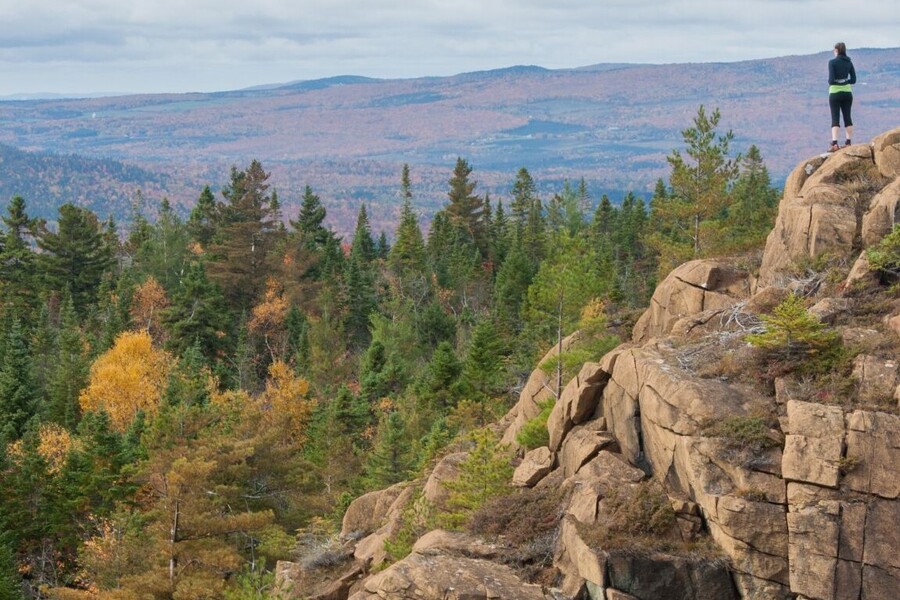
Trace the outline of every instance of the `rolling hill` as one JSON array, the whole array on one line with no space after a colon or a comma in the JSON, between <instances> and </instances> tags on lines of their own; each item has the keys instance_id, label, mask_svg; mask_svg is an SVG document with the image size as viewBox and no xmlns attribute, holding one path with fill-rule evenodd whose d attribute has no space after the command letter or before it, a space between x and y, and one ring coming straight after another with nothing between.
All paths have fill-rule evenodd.
<instances>
[{"instance_id":1,"label":"rolling hill","mask_svg":"<svg viewBox=\"0 0 900 600\"><path fill-rule=\"evenodd\" d=\"M154 202L165 195L178 207L192 204L203 185L219 186L227 181L229 168L258 158L269 171L289 216L297 208L304 184L310 184L328 206L330 220L342 233L351 229L359 203L368 203L375 230L391 227L399 208L400 165L410 163L417 206L425 218L445 201L447 182L457 155L467 158L474 168L473 177L494 199L507 197L518 167L528 167L543 194L559 191L564 181L585 178L595 198L604 192L616 197L628 190L649 194L657 178L667 176L666 154L681 144L680 130L690 125L699 105L721 109L723 126L735 132L734 151L744 151L752 143L759 147L778 185L793 167L793 157L825 150L828 138L826 65L829 53L728 63L648 65L605 64L561 71L525 66L445 77L387 80L348 76L225 92L0 102L0 143L9 146L0 165L0 195L22 194L31 203L76 200L120 218L138 189ZM900 49L861 49L852 53L859 74L854 111L857 142L900 124ZM53 183L56 169L67 184Z\"/></svg>"}]
</instances>

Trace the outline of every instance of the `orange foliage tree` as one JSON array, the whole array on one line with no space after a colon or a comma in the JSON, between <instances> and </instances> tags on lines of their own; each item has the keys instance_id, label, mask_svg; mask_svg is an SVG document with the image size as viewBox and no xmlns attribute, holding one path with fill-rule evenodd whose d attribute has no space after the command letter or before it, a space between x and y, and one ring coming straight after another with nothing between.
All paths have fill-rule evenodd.
<instances>
[{"instance_id":1,"label":"orange foliage tree","mask_svg":"<svg viewBox=\"0 0 900 600\"><path fill-rule=\"evenodd\" d=\"M151 415L155 413L162 397L173 360L167 352L153 347L150 335L146 332L124 332L118 336L112 348L100 356L91 366L89 383L78 398L83 411L105 410L109 415L113 427L124 432L139 410Z\"/></svg>"},{"instance_id":2,"label":"orange foliage tree","mask_svg":"<svg viewBox=\"0 0 900 600\"><path fill-rule=\"evenodd\" d=\"M135 326L148 332L152 337L154 341L160 342L164 341L162 337L163 331L160 320L160 312L171 304L163 287L155 278L151 276L135 290L130 309L130 315Z\"/></svg>"},{"instance_id":3,"label":"orange foliage tree","mask_svg":"<svg viewBox=\"0 0 900 600\"><path fill-rule=\"evenodd\" d=\"M274 278L269 278L263 300L253 307L248 325L250 331L262 335L273 362L285 354L287 345L287 338L285 328L285 320L289 307L279 284Z\"/></svg>"},{"instance_id":4,"label":"orange foliage tree","mask_svg":"<svg viewBox=\"0 0 900 600\"><path fill-rule=\"evenodd\" d=\"M260 396L259 401L263 410L263 419L271 425L273 429L282 431L289 441L298 444L305 440L307 426L311 417L315 401L307 397L309 386L307 381L296 376L288 365L281 361L276 361L270 365L265 391Z\"/></svg>"}]
</instances>

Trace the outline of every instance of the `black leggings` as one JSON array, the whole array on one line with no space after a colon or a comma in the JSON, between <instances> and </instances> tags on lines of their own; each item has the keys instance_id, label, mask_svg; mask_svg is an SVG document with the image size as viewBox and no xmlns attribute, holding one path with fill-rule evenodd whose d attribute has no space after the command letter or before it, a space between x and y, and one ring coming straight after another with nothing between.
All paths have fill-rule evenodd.
<instances>
[{"instance_id":1,"label":"black leggings","mask_svg":"<svg viewBox=\"0 0 900 600\"><path fill-rule=\"evenodd\" d=\"M851 109L853 98L852 92L838 92L829 94L829 102L831 113L832 123L832 127L840 127L840 115L843 114L844 126L852 126Z\"/></svg>"}]
</instances>

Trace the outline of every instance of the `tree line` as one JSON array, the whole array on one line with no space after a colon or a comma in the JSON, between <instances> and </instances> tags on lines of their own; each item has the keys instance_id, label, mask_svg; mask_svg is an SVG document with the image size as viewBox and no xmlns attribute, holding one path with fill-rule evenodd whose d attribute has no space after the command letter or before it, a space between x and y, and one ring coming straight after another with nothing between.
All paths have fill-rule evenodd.
<instances>
[{"instance_id":1,"label":"tree line","mask_svg":"<svg viewBox=\"0 0 900 600\"><path fill-rule=\"evenodd\" d=\"M619 204L590 197L583 180L542 199L526 167L515 174L506 203L480 194L469 161L458 157L448 181L446 202L425 233L420 226L410 168L404 165L397 186L403 204L394 235L374 236L363 204L351 239L343 240L326 225L326 205L307 185L295 220L283 218L281 202L262 163L232 169L219 197L205 187L185 220L163 200L153 223L137 214L125 231L81 206L63 204L54 226L28 216L26 200L15 196L6 209L0 252L0 597L48 595L56 597L245 597L263 588L275 560L291 557L296 530L339 521L344 507L359 494L416 476L452 444L506 412L536 360L579 326L589 332L571 352L594 359L618 342L607 325L646 305L659 276L683 259L757 248L770 228L777 197L757 148L731 157L732 134L717 132L720 115L702 108L683 134L686 150L671 153L669 182L660 181L649 202L632 192ZM559 388L566 359L558 356Z\"/></svg>"}]
</instances>

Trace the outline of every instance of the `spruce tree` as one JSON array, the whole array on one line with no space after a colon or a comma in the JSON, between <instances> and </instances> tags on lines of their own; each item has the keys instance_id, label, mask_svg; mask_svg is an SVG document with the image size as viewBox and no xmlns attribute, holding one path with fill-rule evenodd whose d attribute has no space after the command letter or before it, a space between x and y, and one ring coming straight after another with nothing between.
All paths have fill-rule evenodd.
<instances>
[{"instance_id":1,"label":"spruce tree","mask_svg":"<svg viewBox=\"0 0 900 600\"><path fill-rule=\"evenodd\" d=\"M533 279L534 273L532 266L516 237L506 259L499 270L494 287L493 311L501 329L501 333L510 336L517 334L521 328L520 310L525 299L528 288Z\"/></svg>"},{"instance_id":2,"label":"spruce tree","mask_svg":"<svg viewBox=\"0 0 900 600\"><path fill-rule=\"evenodd\" d=\"M504 379L504 349L493 323L488 319L483 319L476 324L473 330L462 374L466 385L474 394L475 399L482 401L490 397L503 387Z\"/></svg>"},{"instance_id":3,"label":"spruce tree","mask_svg":"<svg viewBox=\"0 0 900 600\"><path fill-rule=\"evenodd\" d=\"M513 199L510 205L511 220L520 231L525 227L530 212L537 197L536 187L532 177L526 168L522 166L517 173L516 178L512 188Z\"/></svg>"},{"instance_id":4,"label":"spruce tree","mask_svg":"<svg viewBox=\"0 0 900 600\"><path fill-rule=\"evenodd\" d=\"M482 429L473 433L474 446L459 466L459 475L457 479L442 483L449 491L447 502L448 512L441 515L442 525L451 528L460 528L472 513L491 499L511 493L510 481L513 471L506 448L499 445L496 436L487 429Z\"/></svg>"},{"instance_id":5,"label":"spruce tree","mask_svg":"<svg viewBox=\"0 0 900 600\"><path fill-rule=\"evenodd\" d=\"M382 340L374 338L361 359L360 378L360 396L370 403L374 403L382 398L392 396L402 391L408 381L408 376L402 360L396 351L392 351Z\"/></svg>"},{"instance_id":6,"label":"spruce tree","mask_svg":"<svg viewBox=\"0 0 900 600\"><path fill-rule=\"evenodd\" d=\"M191 238L205 249L209 248L216 236L218 223L218 211L215 198L209 186L205 186L189 216L187 228Z\"/></svg>"},{"instance_id":7,"label":"spruce tree","mask_svg":"<svg viewBox=\"0 0 900 600\"><path fill-rule=\"evenodd\" d=\"M740 172L731 191L733 201L729 208L727 222L732 238L737 238L736 248L749 245L762 245L773 224L778 202L778 190L772 187L770 177L758 147L752 144L747 153L740 162Z\"/></svg>"},{"instance_id":8,"label":"spruce tree","mask_svg":"<svg viewBox=\"0 0 900 600\"><path fill-rule=\"evenodd\" d=\"M483 257L487 255L487 217L484 200L474 193L477 183L469 179L472 168L466 160L458 157L449 185L448 197L449 202L445 209L450 222L465 234L465 239L479 249Z\"/></svg>"},{"instance_id":9,"label":"spruce tree","mask_svg":"<svg viewBox=\"0 0 900 600\"><path fill-rule=\"evenodd\" d=\"M386 260L390 253L391 247L388 241L386 233L382 230L381 232L375 246L375 252L376 258Z\"/></svg>"},{"instance_id":10,"label":"spruce tree","mask_svg":"<svg viewBox=\"0 0 900 600\"><path fill-rule=\"evenodd\" d=\"M28 217L25 207L25 201L19 196L14 196L8 208L8 215L1 219L6 227L6 233L0 236L0 296L2 309L23 319L28 319L37 307L37 275L35 271L36 258L29 245L29 239L35 227L34 220Z\"/></svg>"},{"instance_id":11,"label":"spruce tree","mask_svg":"<svg viewBox=\"0 0 900 600\"><path fill-rule=\"evenodd\" d=\"M315 194L308 184L304 189L300 210L296 221L290 220L290 224L301 237L308 248L320 251L328 242L331 233L324 225L324 220L326 216L326 210L322 204L318 195Z\"/></svg>"},{"instance_id":12,"label":"spruce tree","mask_svg":"<svg viewBox=\"0 0 900 600\"><path fill-rule=\"evenodd\" d=\"M208 361L214 361L224 344L224 338L229 330L227 307L221 291L207 276L203 262L196 262L189 266L179 287L173 292L171 305L162 312L163 322L169 334L168 346L179 354L185 350L197 344Z\"/></svg>"},{"instance_id":13,"label":"spruce tree","mask_svg":"<svg viewBox=\"0 0 900 600\"><path fill-rule=\"evenodd\" d=\"M368 344L369 336L369 322L370 314L377 308L372 271L360 254L352 254L346 263L343 280L344 284L345 320L344 329L352 345L358 348L363 348Z\"/></svg>"},{"instance_id":14,"label":"spruce tree","mask_svg":"<svg viewBox=\"0 0 900 600\"><path fill-rule=\"evenodd\" d=\"M407 479L414 462L406 432L406 425L400 411L390 411L380 419L375 440L365 465L367 483L374 488L383 488Z\"/></svg>"},{"instance_id":15,"label":"spruce tree","mask_svg":"<svg viewBox=\"0 0 900 600\"><path fill-rule=\"evenodd\" d=\"M228 202L221 207L221 234L210 249L209 276L220 285L231 306L239 310L249 309L263 293L270 266L269 258L278 236L277 216L272 205L268 181L269 175L255 159L244 172L232 167L231 184L222 192Z\"/></svg>"},{"instance_id":16,"label":"spruce tree","mask_svg":"<svg viewBox=\"0 0 900 600\"><path fill-rule=\"evenodd\" d=\"M56 423L70 430L74 430L80 414L78 399L80 393L87 383L90 364L87 343L78 325L77 318L71 298L67 296L64 300L60 316L60 323L56 339L56 357L47 386L46 402L41 409L42 420Z\"/></svg>"},{"instance_id":17,"label":"spruce tree","mask_svg":"<svg viewBox=\"0 0 900 600\"><path fill-rule=\"evenodd\" d=\"M371 230L365 204L361 204L357 217L357 221L351 246L351 256L356 256L363 264L367 264L376 258L376 246L371 234Z\"/></svg>"},{"instance_id":18,"label":"spruce tree","mask_svg":"<svg viewBox=\"0 0 900 600\"><path fill-rule=\"evenodd\" d=\"M32 366L31 358L21 323L18 319L14 319L7 332L2 364L0 364L0 446L3 446L21 437L30 418L34 415L36 408L36 390L31 370Z\"/></svg>"},{"instance_id":19,"label":"spruce tree","mask_svg":"<svg viewBox=\"0 0 900 600\"><path fill-rule=\"evenodd\" d=\"M23 600L22 583L17 571L12 543L9 540L4 527L4 530L0 534L0 600Z\"/></svg>"},{"instance_id":20,"label":"spruce tree","mask_svg":"<svg viewBox=\"0 0 900 600\"><path fill-rule=\"evenodd\" d=\"M82 312L95 301L105 273L113 266L113 255L95 215L89 210L68 203L59 208L59 217L57 231L43 230L36 241L43 252L39 257L39 264L46 288L60 296L67 290L71 294L76 310Z\"/></svg>"},{"instance_id":21,"label":"spruce tree","mask_svg":"<svg viewBox=\"0 0 900 600\"><path fill-rule=\"evenodd\" d=\"M412 207L411 193L409 189L409 179L408 165L404 165L403 178L403 204L394 244L388 256L388 264L394 272L401 275L407 272L422 272L425 267L425 246L421 230L418 224L418 219Z\"/></svg>"},{"instance_id":22,"label":"spruce tree","mask_svg":"<svg viewBox=\"0 0 900 600\"><path fill-rule=\"evenodd\" d=\"M288 350L293 362L295 370L299 375L308 372L310 357L309 326L308 319L299 309L296 305L291 305L285 319L285 326L288 336Z\"/></svg>"}]
</instances>

